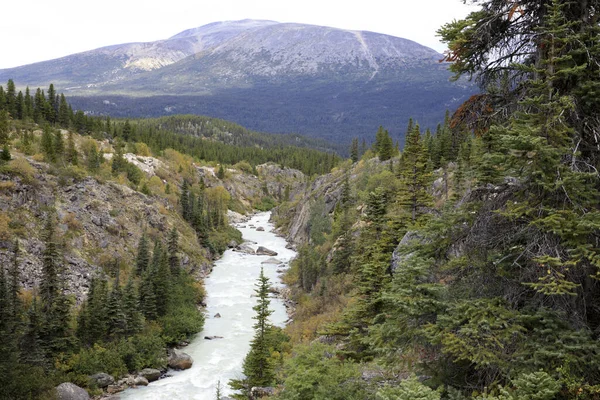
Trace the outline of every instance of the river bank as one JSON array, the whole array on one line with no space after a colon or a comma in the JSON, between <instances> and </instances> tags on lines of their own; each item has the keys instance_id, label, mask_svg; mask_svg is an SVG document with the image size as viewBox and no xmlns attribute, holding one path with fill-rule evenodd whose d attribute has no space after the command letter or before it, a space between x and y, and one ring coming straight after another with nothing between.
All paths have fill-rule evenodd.
<instances>
[{"instance_id":1,"label":"river bank","mask_svg":"<svg viewBox=\"0 0 600 400\"><path fill-rule=\"evenodd\" d=\"M262 268L274 288L273 292L284 292L280 276L296 253L288 246L286 240L275 233L273 225L269 222L270 212L255 214L248 222L238 222L233 225L240 230L247 245L255 250L260 246L273 251L276 255L268 254L258 255L229 249L215 262L211 274L205 279L206 299L206 322L203 331L197 334L184 351L193 358L194 363L190 369L183 371L168 371L170 377L153 382L147 386L126 390L117 397L124 400L146 399L155 400L167 399L172 400L180 399L213 400L220 381L224 397L232 393L227 384L230 379L241 377L242 363L245 356L248 351L253 334L254 312L252 308L256 302L254 295L255 284ZM289 317L287 309L281 296L275 296L271 302L272 313L271 321L274 325L284 326ZM213 338L208 341L205 337Z\"/></svg>"}]
</instances>

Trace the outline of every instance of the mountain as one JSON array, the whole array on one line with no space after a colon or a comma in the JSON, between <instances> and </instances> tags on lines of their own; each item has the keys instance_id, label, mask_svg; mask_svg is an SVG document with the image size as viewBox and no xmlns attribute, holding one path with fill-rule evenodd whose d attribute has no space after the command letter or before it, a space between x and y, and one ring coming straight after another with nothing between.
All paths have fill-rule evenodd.
<instances>
[{"instance_id":1,"label":"mountain","mask_svg":"<svg viewBox=\"0 0 600 400\"><path fill-rule=\"evenodd\" d=\"M146 43L131 43L106 47L53 60L0 71L0 80L13 79L19 85L44 86L53 82L58 89L69 95L74 106L92 113L143 117L185 113L209 115L234 121L252 129L270 132L294 132L347 142L351 136L370 137L380 124L395 134L402 133L409 117L415 118L423 125L432 127L441 120L446 109L454 109L474 91L467 82L449 82L450 74L445 63L439 63L442 55L431 49L409 40L371 32L343 30L329 27L255 20L243 20L214 23L182 32L168 39Z\"/></svg>"}]
</instances>

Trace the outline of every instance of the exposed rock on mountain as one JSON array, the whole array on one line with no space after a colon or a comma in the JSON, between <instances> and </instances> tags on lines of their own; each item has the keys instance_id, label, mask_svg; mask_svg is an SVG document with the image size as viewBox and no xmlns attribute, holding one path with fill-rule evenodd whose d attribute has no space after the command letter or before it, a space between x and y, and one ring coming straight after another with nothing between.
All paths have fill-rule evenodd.
<instances>
[{"instance_id":1,"label":"exposed rock on mountain","mask_svg":"<svg viewBox=\"0 0 600 400\"><path fill-rule=\"evenodd\" d=\"M243 20L214 23L182 32L168 39L146 43L131 43L106 47L53 60L0 71L0 81L12 78L19 85L47 85L53 81L58 89L70 95L75 106L95 113L104 113L116 116L150 116L187 113L206 114L235 121L256 130L275 132L294 132L339 139L349 135L368 136L381 124L398 134L409 117L417 118L422 125L432 126L442 119L444 110L456 108L473 90L463 82L450 83L446 65L438 62L443 56L431 49L406 39L370 32L347 30L318 26L268 21Z\"/></svg>"}]
</instances>

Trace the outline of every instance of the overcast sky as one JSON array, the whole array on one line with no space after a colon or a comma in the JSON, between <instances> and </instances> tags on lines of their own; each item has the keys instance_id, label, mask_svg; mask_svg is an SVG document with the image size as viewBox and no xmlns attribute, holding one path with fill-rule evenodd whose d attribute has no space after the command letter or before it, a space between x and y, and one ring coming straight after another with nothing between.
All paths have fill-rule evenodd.
<instances>
[{"instance_id":1,"label":"overcast sky","mask_svg":"<svg viewBox=\"0 0 600 400\"><path fill-rule=\"evenodd\" d=\"M243 19L248 18L321 25L347 29L372 31L410 39L442 52L445 48L435 35L436 30L443 24L465 16L471 9L460 0L245 0L169 0L165 1L147 0L103 0L99 1L65 0L8 0L0 5L1 18L0 27L0 68L7 68L60 57L113 44L150 41L165 39L187 29L218 21Z\"/></svg>"}]
</instances>

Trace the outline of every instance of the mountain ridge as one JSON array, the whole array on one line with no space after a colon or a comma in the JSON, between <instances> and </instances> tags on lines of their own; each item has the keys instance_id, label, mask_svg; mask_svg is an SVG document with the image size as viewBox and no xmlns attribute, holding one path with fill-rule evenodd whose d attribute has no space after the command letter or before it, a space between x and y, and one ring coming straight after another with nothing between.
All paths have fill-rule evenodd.
<instances>
[{"instance_id":1,"label":"mountain ridge","mask_svg":"<svg viewBox=\"0 0 600 400\"><path fill-rule=\"evenodd\" d=\"M416 117L421 124L432 128L442 120L445 109L454 109L473 93L473 87L464 82L449 82L450 74L445 64L438 62L443 56L434 50L410 40L377 33L311 25L248 19L213 23L183 31L164 40L142 43L128 43L105 47L53 60L0 71L0 81L13 79L18 86L45 86L52 82L57 89L72 97L75 106L91 114L127 117L142 117L189 113L228 119L252 129L275 133L290 132L310 135L337 141L349 141L348 136L370 137L379 125L384 125L401 138L401 131L409 117ZM115 96L125 96L121 101L114 101Z\"/></svg>"}]
</instances>

